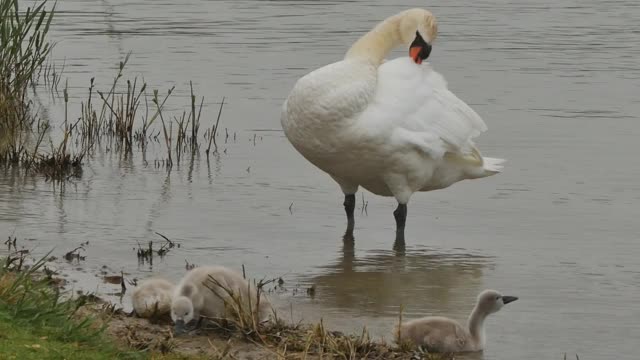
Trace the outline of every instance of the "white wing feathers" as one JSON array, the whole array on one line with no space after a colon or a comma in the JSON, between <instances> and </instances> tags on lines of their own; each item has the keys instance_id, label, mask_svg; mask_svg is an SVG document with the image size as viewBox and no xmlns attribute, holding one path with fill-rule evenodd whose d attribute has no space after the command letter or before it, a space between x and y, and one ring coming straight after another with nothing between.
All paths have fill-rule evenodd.
<instances>
[{"instance_id":1,"label":"white wing feathers","mask_svg":"<svg viewBox=\"0 0 640 360\"><path fill-rule=\"evenodd\" d=\"M378 82L375 98L360 118L368 128L374 127L384 131L392 131L391 140L396 147L417 147L434 158L441 159L446 152L463 155L470 154L475 150L472 139L488 129L480 116L465 103L448 90L446 80L427 64L417 65L408 57L402 57L383 63L378 70Z\"/></svg>"}]
</instances>

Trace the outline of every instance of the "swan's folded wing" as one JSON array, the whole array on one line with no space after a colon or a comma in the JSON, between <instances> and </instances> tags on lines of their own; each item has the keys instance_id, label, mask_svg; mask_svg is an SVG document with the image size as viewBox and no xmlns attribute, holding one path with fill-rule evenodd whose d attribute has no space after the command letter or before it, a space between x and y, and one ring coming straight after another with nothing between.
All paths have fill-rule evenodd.
<instances>
[{"instance_id":1,"label":"swan's folded wing","mask_svg":"<svg viewBox=\"0 0 640 360\"><path fill-rule=\"evenodd\" d=\"M378 85L375 100L367 110L366 118L370 118L373 123L378 123L378 127L386 127L385 131L391 131L394 144L398 146L409 146L416 147L436 158L441 158L447 152L465 154L473 152L473 143L472 139L487 129L481 117L464 102L447 89L446 81L426 63L418 67L408 58L399 58L385 63L379 67Z\"/></svg>"},{"instance_id":2,"label":"swan's folded wing","mask_svg":"<svg viewBox=\"0 0 640 360\"><path fill-rule=\"evenodd\" d=\"M419 321L413 325L415 335L420 338L413 340L418 344L425 346L430 350L440 352L460 351L466 347L467 339L466 330L456 322L450 319L438 316L434 316L421 323Z\"/></svg>"},{"instance_id":3,"label":"swan's folded wing","mask_svg":"<svg viewBox=\"0 0 640 360\"><path fill-rule=\"evenodd\" d=\"M439 330L435 330L425 337L422 341L423 346L429 351L434 352L457 352L464 348L467 343L467 339L464 337L459 337L452 333L446 333Z\"/></svg>"},{"instance_id":4,"label":"swan's folded wing","mask_svg":"<svg viewBox=\"0 0 640 360\"><path fill-rule=\"evenodd\" d=\"M285 128L298 126L296 122L304 121L307 127L312 127L309 123L319 122L325 125L329 122L339 122L348 123L366 108L374 95L376 84L375 69L372 65L362 64L356 61L349 61L345 60L324 66L304 76L297 81L284 104L282 109L281 122Z\"/></svg>"}]
</instances>

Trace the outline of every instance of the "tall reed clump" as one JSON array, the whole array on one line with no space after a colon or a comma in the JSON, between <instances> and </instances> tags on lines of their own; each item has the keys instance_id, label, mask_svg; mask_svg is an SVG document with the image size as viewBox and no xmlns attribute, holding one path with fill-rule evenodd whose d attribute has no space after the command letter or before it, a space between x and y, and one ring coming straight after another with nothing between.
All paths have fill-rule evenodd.
<instances>
[{"instance_id":1,"label":"tall reed clump","mask_svg":"<svg viewBox=\"0 0 640 360\"><path fill-rule=\"evenodd\" d=\"M50 128L48 123L41 123L32 108L33 103L27 96L29 88L35 85L45 61L50 54L53 45L46 39L54 14L55 6L47 7L48 0L39 1L25 9L20 7L20 0L0 0L0 163L16 165L28 169L34 169L51 178L63 178L71 174L78 174L82 155L72 157L68 151L68 142L74 125L68 125L66 121L62 143L56 146L50 144L50 154L41 154L40 149ZM65 88L65 106L68 101L68 96Z\"/></svg>"},{"instance_id":2,"label":"tall reed clump","mask_svg":"<svg viewBox=\"0 0 640 360\"><path fill-rule=\"evenodd\" d=\"M35 76L50 52L52 47L46 38L54 11L53 7L48 11L45 7L47 0L36 3L25 10L20 9L19 0L0 0L0 156L10 150L15 150L21 145L17 143L18 133L31 130L36 119L31 113L31 103L27 97L28 86L33 84Z\"/></svg>"}]
</instances>

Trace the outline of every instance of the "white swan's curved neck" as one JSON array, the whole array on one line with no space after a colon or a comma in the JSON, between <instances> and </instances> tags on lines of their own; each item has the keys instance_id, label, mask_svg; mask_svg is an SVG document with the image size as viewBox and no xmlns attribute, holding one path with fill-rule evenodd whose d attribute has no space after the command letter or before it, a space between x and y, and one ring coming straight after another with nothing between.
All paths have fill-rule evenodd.
<instances>
[{"instance_id":1,"label":"white swan's curved neck","mask_svg":"<svg viewBox=\"0 0 640 360\"><path fill-rule=\"evenodd\" d=\"M362 58L366 59L376 65L380 65L385 58L394 48L402 43L400 31L400 16L393 16L379 24L368 33L363 36L353 44L346 54L345 59Z\"/></svg>"},{"instance_id":2,"label":"white swan's curved neck","mask_svg":"<svg viewBox=\"0 0 640 360\"><path fill-rule=\"evenodd\" d=\"M484 322L487 314L482 311L476 306L473 310L468 320L468 324L469 330L471 336L474 340L480 347L484 347L485 342L486 338L485 335Z\"/></svg>"}]
</instances>

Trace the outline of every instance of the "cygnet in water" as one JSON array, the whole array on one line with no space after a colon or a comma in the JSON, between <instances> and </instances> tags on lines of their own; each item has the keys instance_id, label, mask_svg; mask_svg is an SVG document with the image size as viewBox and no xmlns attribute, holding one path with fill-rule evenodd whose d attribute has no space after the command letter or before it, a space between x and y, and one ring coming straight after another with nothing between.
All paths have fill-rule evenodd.
<instances>
[{"instance_id":1,"label":"cygnet in water","mask_svg":"<svg viewBox=\"0 0 640 360\"><path fill-rule=\"evenodd\" d=\"M171 308L171 297L175 287L173 283L161 278L152 278L143 281L135 287L131 295L133 308L137 316L144 318L149 318L153 316L161 316L169 313Z\"/></svg>"},{"instance_id":2,"label":"cygnet in water","mask_svg":"<svg viewBox=\"0 0 640 360\"><path fill-rule=\"evenodd\" d=\"M175 288L172 299L171 315L177 333L183 332L187 324L194 320L199 321L201 317L214 318L225 318L229 315L225 307L225 302L234 303L229 297L228 292L223 289L231 290L235 296L240 296L244 309L251 309L255 311L258 298L255 286L244 279L241 274L228 268L220 266L203 266L192 269L188 272ZM271 306L265 295L261 293L258 318L261 321L267 320L271 312Z\"/></svg>"},{"instance_id":3,"label":"cygnet in water","mask_svg":"<svg viewBox=\"0 0 640 360\"><path fill-rule=\"evenodd\" d=\"M463 327L456 321L445 317L433 316L416 319L406 322L395 328L395 340L408 341L417 346L422 346L432 352L467 352L484 350L486 340L484 322L487 316L498 311L505 305L519 299L514 296L505 296L494 290L485 290L479 294L476 304L469 317L467 327Z\"/></svg>"}]
</instances>

